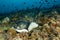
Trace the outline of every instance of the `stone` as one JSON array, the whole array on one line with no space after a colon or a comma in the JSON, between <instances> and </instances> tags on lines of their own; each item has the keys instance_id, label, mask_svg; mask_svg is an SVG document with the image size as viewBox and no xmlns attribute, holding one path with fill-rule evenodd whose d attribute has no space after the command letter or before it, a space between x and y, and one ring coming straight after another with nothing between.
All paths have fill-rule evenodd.
<instances>
[{"instance_id":1,"label":"stone","mask_svg":"<svg viewBox=\"0 0 60 40\"><path fill-rule=\"evenodd\" d=\"M28 28L28 31L30 31L35 28L38 27L38 24L34 22L31 22L31 23Z\"/></svg>"}]
</instances>

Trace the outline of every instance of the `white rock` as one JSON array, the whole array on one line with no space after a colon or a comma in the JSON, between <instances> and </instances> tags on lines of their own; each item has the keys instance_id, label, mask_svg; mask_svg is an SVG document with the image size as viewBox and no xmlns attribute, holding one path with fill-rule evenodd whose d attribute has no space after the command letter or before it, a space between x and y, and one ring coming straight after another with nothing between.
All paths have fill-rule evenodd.
<instances>
[{"instance_id":1,"label":"white rock","mask_svg":"<svg viewBox=\"0 0 60 40\"><path fill-rule=\"evenodd\" d=\"M20 30L16 29L17 32L28 32L28 30L24 29Z\"/></svg>"},{"instance_id":2,"label":"white rock","mask_svg":"<svg viewBox=\"0 0 60 40\"><path fill-rule=\"evenodd\" d=\"M30 31L35 28L38 27L38 24L34 22L33 22L29 25L28 30L29 31Z\"/></svg>"}]
</instances>

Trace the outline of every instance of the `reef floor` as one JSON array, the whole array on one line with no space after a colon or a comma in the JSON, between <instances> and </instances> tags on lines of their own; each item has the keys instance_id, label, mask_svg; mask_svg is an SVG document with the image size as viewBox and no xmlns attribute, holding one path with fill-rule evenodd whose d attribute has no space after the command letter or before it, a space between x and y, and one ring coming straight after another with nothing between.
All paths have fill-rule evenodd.
<instances>
[{"instance_id":1,"label":"reef floor","mask_svg":"<svg viewBox=\"0 0 60 40\"><path fill-rule=\"evenodd\" d=\"M10 14L9 16L4 16L0 21L0 40L60 40L60 14L56 11L52 11L52 12L45 14L44 14L41 12L37 13L39 14L34 14L37 12L28 12L30 13L26 12L22 12L14 14ZM15 31L15 29L17 29L18 25L20 28L21 29L26 28L27 30L26 26L27 28L29 24L28 25L28 21L29 23L34 22L38 24L38 27L32 29L31 31L27 32L19 32ZM23 24L21 28L21 23L19 22L23 21L22 24ZM15 27L16 28L14 29L11 27ZM23 15L23 13L24 13L24 14ZM2 17L2 16L1 15L1 17Z\"/></svg>"}]
</instances>

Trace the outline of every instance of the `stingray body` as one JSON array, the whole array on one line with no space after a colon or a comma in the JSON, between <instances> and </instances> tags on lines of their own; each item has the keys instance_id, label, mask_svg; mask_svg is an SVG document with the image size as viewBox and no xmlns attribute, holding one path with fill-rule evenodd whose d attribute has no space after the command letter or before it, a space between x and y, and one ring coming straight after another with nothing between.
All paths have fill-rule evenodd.
<instances>
[{"instance_id":1,"label":"stingray body","mask_svg":"<svg viewBox=\"0 0 60 40\"><path fill-rule=\"evenodd\" d=\"M57 8L59 6L60 2L60 0L0 0L0 14L3 13L8 13L13 11L16 12L17 11L30 9L34 8L38 8L42 10L44 10L49 9L47 10L51 9L51 8L56 6Z\"/></svg>"}]
</instances>

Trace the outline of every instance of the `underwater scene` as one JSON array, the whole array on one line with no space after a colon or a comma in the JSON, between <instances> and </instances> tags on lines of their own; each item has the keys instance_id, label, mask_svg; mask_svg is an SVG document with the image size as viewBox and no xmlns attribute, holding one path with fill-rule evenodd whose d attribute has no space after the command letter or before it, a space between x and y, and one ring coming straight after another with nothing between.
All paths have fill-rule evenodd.
<instances>
[{"instance_id":1,"label":"underwater scene","mask_svg":"<svg viewBox=\"0 0 60 40\"><path fill-rule=\"evenodd\" d=\"M0 0L0 40L60 40L60 0Z\"/></svg>"}]
</instances>

